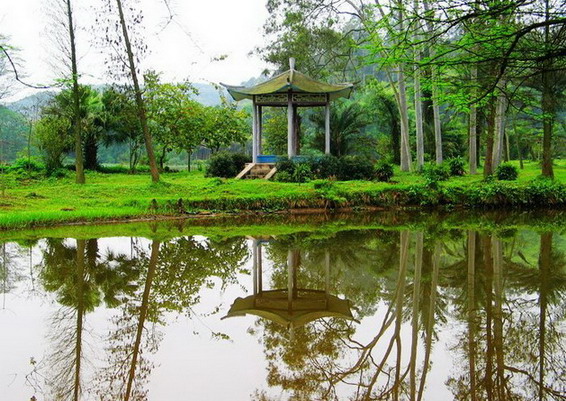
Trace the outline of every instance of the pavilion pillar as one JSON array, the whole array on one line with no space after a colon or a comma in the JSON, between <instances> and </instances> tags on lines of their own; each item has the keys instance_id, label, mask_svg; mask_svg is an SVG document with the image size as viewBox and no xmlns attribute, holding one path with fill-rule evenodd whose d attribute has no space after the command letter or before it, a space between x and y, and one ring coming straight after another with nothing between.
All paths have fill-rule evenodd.
<instances>
[{"instance_id":1,"label":"pavilion pillar","mask_svg":"<svg viewBox=\"0 0 566 401\"><path fill-rule=\"evenodd\" d=\"M258 117L257 115L258 121L257 120L258 139L257 152L258 156L263 154L262 143L262 135L263 125L262 110L262 106L259 105L257 106L258 110Z\"/></svg>"},{"instance_id":2,"label":"pavilion pillar","mask_svg":"<svg viewBox=\"0 0 566 401\"><path fill-rule=\"evenodd\" d=\"M292 96L290 92L288 95L288 116L287 114L288 122L288 141L287 145L288 149L288 157L291 158L296 155L295 150L294 131L294 110L292 102Z\"/></svg>"},{"instance_id":3,"label":"pavilion pillar","mask_svg":"<svg viewBox=\"0 0 566 401\"><path fill-rule=\"evenodd\" d=\"M258 148L258 132L257 125L258 119L257 110L257 106L254 99L253 103L252 124L252 162L257 164Z\"/></svg>"},{"instance_id":4,"label":"pavilion pillar","mask_svg":"<svg viewBox=\"0 0 566 401\"><path fill-rule=\"evenodd\" d=\"M325 106L325 154L329 154L331 153L330 146L330 140L331 136L330 129L330 105L329 100L327 100L327 102ZM328 99L328 95L327 98Z\"/></svg>"}]
</instances>

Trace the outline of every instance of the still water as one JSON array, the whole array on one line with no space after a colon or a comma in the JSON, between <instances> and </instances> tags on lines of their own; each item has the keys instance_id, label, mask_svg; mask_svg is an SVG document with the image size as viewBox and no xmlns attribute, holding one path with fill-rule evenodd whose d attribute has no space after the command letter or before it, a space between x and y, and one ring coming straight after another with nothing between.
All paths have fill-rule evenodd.
<instances>
[{"instance_id":1,"label":"still water","mask_svg":"<svg viewBox=\"0 0 566 401\"><path fill-rule=\"evenodd\" d=\"M315 228L289 225L273 234L269 226L246 226L233 233L207 235L208 227L201 227L201 233L109 237L59 236L0 242L0 401L25 400L489 400L550 400L566 398L566 232L560 224L483 225L479 228L457 229L439 223L382 226L332 222Z\"/></svg>"}]
</instances>

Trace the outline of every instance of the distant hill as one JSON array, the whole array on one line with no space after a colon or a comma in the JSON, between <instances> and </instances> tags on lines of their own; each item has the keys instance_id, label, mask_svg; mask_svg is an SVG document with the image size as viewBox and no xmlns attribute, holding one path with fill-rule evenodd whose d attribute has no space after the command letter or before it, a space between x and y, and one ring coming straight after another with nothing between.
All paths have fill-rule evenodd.
<instances>
[{"instance_id":1,"label":"distant hill","mask_svg":"<svg viewBox=\"0 0 566 401\"><path fill-rule=\"evenodd\" d=\"M19 113L26 114L35 107L44 105L58 92L54 91L43 91L25 97L19 100L5 104L5 107L11 110ZM194 83L193 86L198 90L199 94L194 99L206 106L215 106L221 104L221 99L219 91L212 84L198 83ZM227 96L227 93L224 89L220 89L221 93ZM93 86L99 90L105 86Z\"/></svg>"}]
</instances>

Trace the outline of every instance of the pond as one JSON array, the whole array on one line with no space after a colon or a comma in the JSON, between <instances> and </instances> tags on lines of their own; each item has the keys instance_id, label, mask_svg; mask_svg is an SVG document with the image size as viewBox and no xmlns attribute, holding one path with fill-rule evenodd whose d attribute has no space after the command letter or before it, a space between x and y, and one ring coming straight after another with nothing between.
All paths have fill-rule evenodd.
<instances>
[{"instance_id":1,"label":"pond","mask_svg":"<svg viewBox=\"0 0 566 401\"><path fill-rule=\"evenodd\" d=\"M171 223L95 228L70 228L53 232L17 233L0 243L0 399L5 400L372 400L549 400L566 398L566 217L559 212L550 215L376 214L352 218L305 216L296 219L281 217L233 223L227 221L177 226Z\"/></svg>"}]
</instances>

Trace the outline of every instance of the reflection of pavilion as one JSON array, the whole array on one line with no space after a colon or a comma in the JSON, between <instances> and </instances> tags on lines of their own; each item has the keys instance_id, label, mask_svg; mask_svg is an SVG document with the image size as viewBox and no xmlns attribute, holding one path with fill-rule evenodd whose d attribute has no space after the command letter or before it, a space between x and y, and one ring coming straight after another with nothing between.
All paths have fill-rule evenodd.
<instances>
[{"instance_id":1,"label":"reflection of pavilion","mask_svg":"<svg viewBox=\"0 0 566 401\"><path fill-rule=\"evenodd\" d=\"M330 259L328 251L325 256L325 290L320 290L299 288L297 282L297 270L300 264L300 252L296 250L289 250L287 259L288 275L288 284L286 289L263 290L262 272L263 274L262 240L253 239L253 295L243 298L237 298L232 305L225 318L250 314L265 318L291 329L325 317L336 317L354 320L349 300L341 299L329 293L330 281Z\"/></svg>"}]
</instances>

